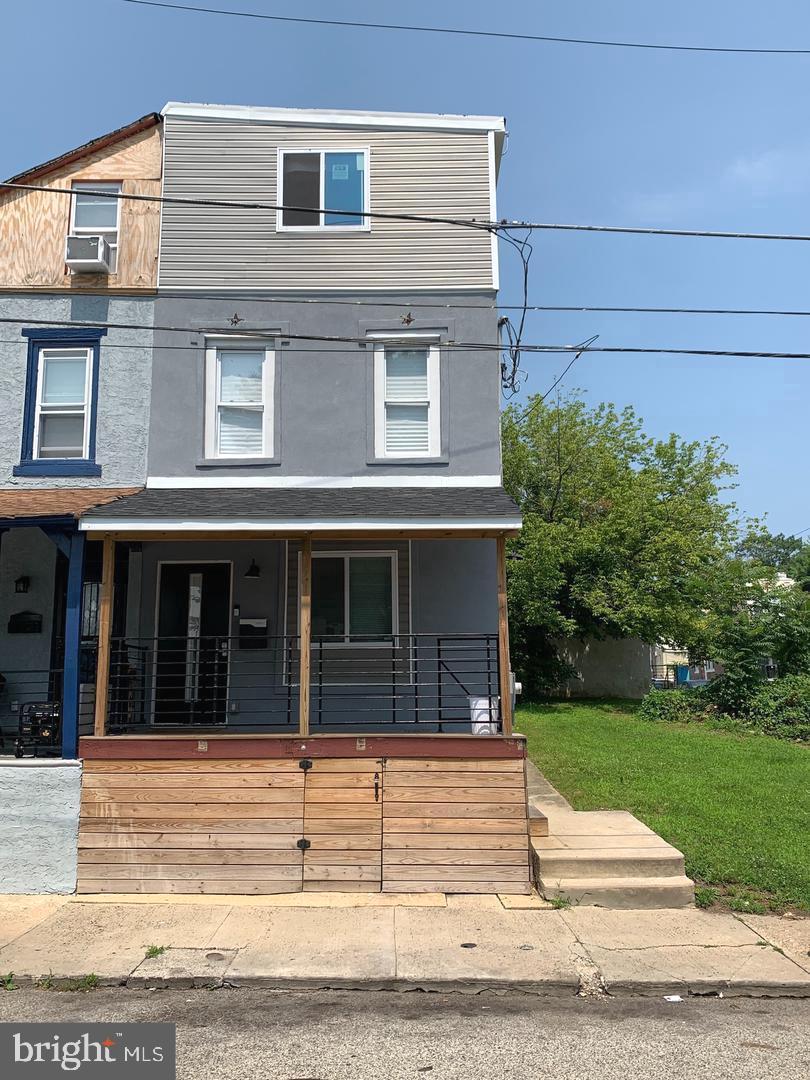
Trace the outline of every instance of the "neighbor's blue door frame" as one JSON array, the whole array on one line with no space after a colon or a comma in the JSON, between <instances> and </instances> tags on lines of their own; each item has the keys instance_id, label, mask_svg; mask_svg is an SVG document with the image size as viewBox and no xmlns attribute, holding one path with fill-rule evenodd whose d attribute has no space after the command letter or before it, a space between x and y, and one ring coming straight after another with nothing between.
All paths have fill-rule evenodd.
<instances>
[{"instance_id":1,"label":"neighbor's blue door frame","mask_svg":"<svg viewBox=\"0 0 810 1080\"><path fill-rule=\"evenodd\" d=\"M62 718L62 758L75 759L78 754L78 735L79 715L82 595L85 547L85 534L75 531L68 535L69 551L64 642L64 660Z\"/></svg>"}]
</instances>

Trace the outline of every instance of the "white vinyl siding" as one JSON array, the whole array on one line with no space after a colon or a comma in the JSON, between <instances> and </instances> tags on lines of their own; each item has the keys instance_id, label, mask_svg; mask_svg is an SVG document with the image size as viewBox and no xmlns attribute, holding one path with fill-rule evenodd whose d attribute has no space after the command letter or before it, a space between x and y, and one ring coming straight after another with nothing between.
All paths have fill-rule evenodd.
<instances>
[{"instance_id":1,"label":"white vinyl siding","mask_svg":"<svg viewBox=\"0 0 810 1080\"><path fill-rule=\"evenodd\" d=\"M37 395L34 428L33 455L35 459L63 460L70 459L87 459L89 452L89 422L92 369L92 350L87 348L40 348L38 360Z\"/></svg>"},{"instance_id":2,"label":"white vinyl siding","mask_svg":"<svg viewBox=\"0 0 810 1080\"><path fill-rule=\"evenodd\" d=\"M210 344L206 350L206 385L205 458L261 459L273 456L273 420L274 352L263 343L234 342Z\"/></svg>"},{"instance_id":3,"label":"white vinyl siding","mask_svg":"<svg viewBox=\"0 0 810 1080\"><path fill-rule=\"evenodd\" d=\"M375 456L379 458L401 458L438 457L441 451L439 346L430 342L378 342L375 346L375 440Z\"/></svg>"},{"instance_id":4,"label":"white vinyl siding","mask_svg":"<svg viewBox=\"0 0 810 1080\"><path fill-rule=\"evenodd\" d=\"M314 147L335 153L360 143L369 147L369 209L374 213L407 213L489 220L491 215L489 138L485 132L420 130L331 129L233 120L167 116L164 124L165 148L164 196L171 197L262 202L268 209L162 205L160 284L163 288L304 289L434 289L489 290L495 288L492 239L487 231L425 222L372 217L370 229L323 228L308 232L277 228L279 148L302 152Z\"/></svg>"},{"instance_id":5,"label":"white vinyl siding","mask_svg":"<svg viewBox=\"0 0 810 1080\"><path fill-rule=\"evenodd\" d=\"M106 195L94 195L89 192L120 193L122 185L118 182L73 182L73 189L70 232L75 235L103 235L110 247L111 254L110 273L116 272L120 221L120 199L111 198Z\"/></svg>"}]
</instances>

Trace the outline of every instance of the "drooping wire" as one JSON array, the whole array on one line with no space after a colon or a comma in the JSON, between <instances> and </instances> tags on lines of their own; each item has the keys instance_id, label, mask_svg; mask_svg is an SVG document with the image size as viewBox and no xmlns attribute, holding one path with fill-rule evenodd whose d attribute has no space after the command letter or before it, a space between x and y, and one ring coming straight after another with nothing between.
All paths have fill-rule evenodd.
<instances>
[{"instance_id":1,"label":"drooping wire","mask_svg":"<svg viewBox=\"0 0 810 1080\"><path fill-rule=\"evenodd\" d=\"M521 261L522 271L522 304L516 324L509 316L502 316L498 321L499 328L506 337L507 342L501 364L501 376L503 392L507 399L517 394L525 377L520 368L521 345L529 304L529 274L531 257L533 253L530 231L524 231L523 235L517 236L506 230L500 230L497 235L508 243L517 253Z\"/></svg>"}]
</instances>

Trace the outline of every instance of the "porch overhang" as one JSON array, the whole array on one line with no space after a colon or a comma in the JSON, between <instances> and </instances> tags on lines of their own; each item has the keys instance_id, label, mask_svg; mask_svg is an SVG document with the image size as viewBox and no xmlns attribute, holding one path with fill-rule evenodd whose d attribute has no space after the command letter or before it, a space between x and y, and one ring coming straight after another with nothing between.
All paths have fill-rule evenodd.
<instances>
[{"instance_id":1,"label":"porch overhang","mask_svg":"<svg viewBox=\"0 0 810 1080\"><path fill-rule=\"evenodd\" d=\"M211 488L149 489L105 507L94 508L83 515L79 528L86 533L129 540L221 537L250 539L258 536L282 538L306 535L323 538L370 537L496 537L517 534L521 526L520 510L502 488L451 488L441 489L380 487L347 489Z\"/></svg>"}]
</instances>

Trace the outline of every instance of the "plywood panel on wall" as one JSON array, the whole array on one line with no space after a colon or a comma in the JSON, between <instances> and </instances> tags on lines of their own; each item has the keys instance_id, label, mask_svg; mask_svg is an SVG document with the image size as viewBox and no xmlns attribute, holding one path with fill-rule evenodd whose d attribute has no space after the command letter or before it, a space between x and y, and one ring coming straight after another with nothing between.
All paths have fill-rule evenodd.
<instances>
[{"instance_id":1,"label":"plywood panel on wall","mask_svg":"<svg viewBox=\"0 0 810 1080\"><path fill-rule=\"evenodd\" d=\"M0 288L65 288L73 290L92 288L154 288L156 284L159 225L159 203L122 200L118 273L111 275L70 275L64 264L65 244L70 218L70 196L50 190L70 187L74 181L121 181L123 193L159 196L161 175L161 135L159 127L152 127L31 182L39 191L10 191L0 194Z\"/></svg>"}]
</instances>

